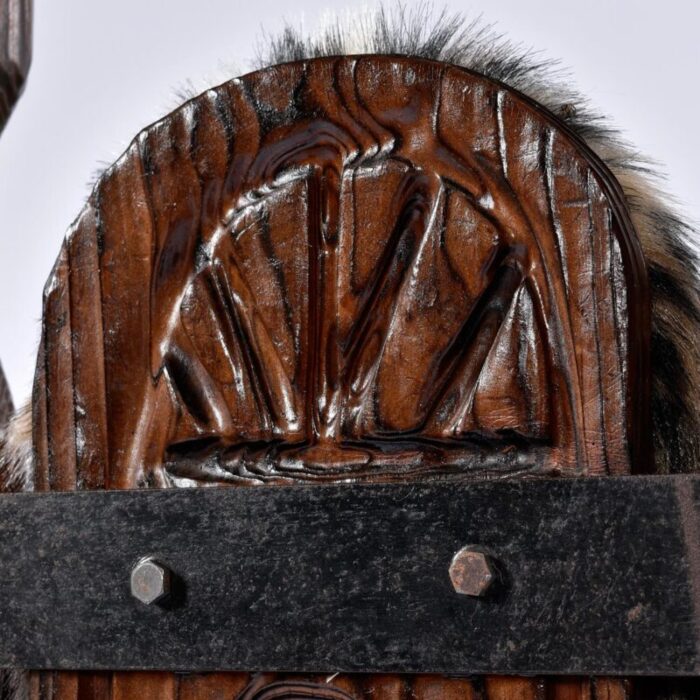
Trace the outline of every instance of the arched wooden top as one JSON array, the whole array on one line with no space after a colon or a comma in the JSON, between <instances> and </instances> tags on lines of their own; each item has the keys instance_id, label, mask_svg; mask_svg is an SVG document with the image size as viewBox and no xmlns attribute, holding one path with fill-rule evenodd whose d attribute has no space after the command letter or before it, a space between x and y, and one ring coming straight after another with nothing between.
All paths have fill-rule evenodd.
<instances>
[{"instance_id":1,"label":"arched wooden top","mask_svg":"<svg viewBox=\"0 0 700 700\"><path fill-rule=\"evenodd\" d=\"M321 59L268 68L209 90L142 132L118 161L104 173L67 238L46 289L42 341L33 403L38 486L60 488L349 479L381 480L474 475L625 473L645 455L648 380L644 348L649 330L645 271L638 244L614 181L599 160L541 108L503 85L446 64L409 58L370 56Z\"/></svg>"}]
</instances>

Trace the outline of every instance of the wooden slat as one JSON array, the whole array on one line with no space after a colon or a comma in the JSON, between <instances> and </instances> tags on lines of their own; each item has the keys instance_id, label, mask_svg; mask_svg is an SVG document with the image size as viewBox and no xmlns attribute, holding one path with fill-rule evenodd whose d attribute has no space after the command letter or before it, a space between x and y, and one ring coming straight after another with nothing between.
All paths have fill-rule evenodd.
<instances>
[{"instance_id":1,"label":"wooden slat","mask_svg":"<svg viewBox=\"0 0 700 700\"><path fill-rule=\"evenodd\" d=\"M484 683L485 693L488 700L540 700L541 696L540 688L542 684L535 679L511 677L487 676Z\"/></svg>"},{"instance_id":2,"label":"wooden slat","mask_svg":"<svg viewBox=\"0 0 700 700\"><path fill-rule=\"evenodd\" d=\"M178 679L173 673L147 672L123 672L112 675L111 700L131 700L151 698L161 700L177 700Z\"/></svg>"},{"instance_id":3,"label":"wooden slat","mask_svg":"<svg viewBox=\"0 0 700 700\"><path fill-rule=\"evenodd\" d=\"M70 297L74 395L73 399L76 437L76 478L80 488L93 489L102 487L105 482L104 468L108 463L107 416L103 353L104 331L102 320L102 310L97 225L93 208L88 207L75 225L67 240L70 268ZM88 354L82 350L88 346L92 351Z\"/></svg>"}]
</instances>

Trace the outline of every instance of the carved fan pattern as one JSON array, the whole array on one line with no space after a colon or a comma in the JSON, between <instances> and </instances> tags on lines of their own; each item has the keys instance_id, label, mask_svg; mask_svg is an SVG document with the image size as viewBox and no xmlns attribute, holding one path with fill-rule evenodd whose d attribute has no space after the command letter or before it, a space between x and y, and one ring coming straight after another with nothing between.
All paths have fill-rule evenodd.
<instances>
[{"instance_id":1,"label":"carved fan pattern","mask_svg":"<svg viewBox=\"0 0 700 700\"><path fill-rule=\"evenodd\" d=\"M35 417L42 468L59 452L45 441L61 442L62 471L95 472L97 460L108 464L107 483L247 482L352 478L386 479L470 473L624 472L631 454L629 381L638 375L629 342L627 287L641 284L634 242L615 212L608 186L576 143L518 96L476 76L431 62L367 58L326 60L263 71L207 92L143 133L102 180L67 241L47 291L43 357L38 386L55 386ZM52 405L75 405L73 420L55 421Z\"/></svg>"},{"instance_id":2,"label":"carved fan pattern","mask_svg":"<svg viewBox=\"0 0 700 700\"><path fill-rule=\"evenodd\" d=\"M169 338L165 363L179 412L169 469L187 476L192 435L208 435L222 446L210 477L250 475L262 465L281 471L315 463L321 471L336 468L375 474L393 460L398 446L416 460L468 460L484 454L486 444L516 438L545 441L550 437L543 347L531 297L518 265L512 264L501 233L484 217L474 212L464 194L390 159L379 169L349 169L329 193L322 175L286 185L242 213L207 252L207 260L183 295L178 328ZM328 225L310 205L318 196L313 190L335 200L337 216L331 241L326 242ZM512 381L498 385L493 380L505 362L512 368ZM387 190L386 203L371 194Z\"/></svg>"}]
</instances>

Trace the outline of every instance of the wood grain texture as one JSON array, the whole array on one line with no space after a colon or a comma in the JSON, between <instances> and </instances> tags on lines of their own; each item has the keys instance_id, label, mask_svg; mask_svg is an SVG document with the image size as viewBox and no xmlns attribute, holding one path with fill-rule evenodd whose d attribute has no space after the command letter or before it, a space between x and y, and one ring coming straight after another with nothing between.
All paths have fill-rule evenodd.
<instances>
[{"instance_id":1,"label":"wood grain texture","mask_svg":"<svg viewBox=\"0 0 700 700\"><path fill-rule=\"evenodd\" d=\"M143 132L101 179L68 236L45 292L42 341L35 384L34 431L37 488L65 489L245 485L356 480L389 481L628 473L632 464L649 466L649 306L644 263L619 188L600 161L539 106L503 86L461 69L428 61L390 57L317 59L268 69L211 89ZM570 685L518 679L457 680L385 677L317 679L254 676L240 697L509 698L572 697ZM153 697L174 697L185 682L189 694L217 697L216 682L167 675L143 677ZM145 697L136 680L114 674L109 697ZM244 675L223 682L236 694Z\"/></svg>"},{"instance_id":2,"label":"wood grain texture","mask_svg":"<svg viewBox=\"0 0 700 700\"><path fill-rule=\"evenodd\" d=\"M413 478L626 472L643 439L640 383L638 348L645 332L630 310L644 304L637 246L624 215L580 147L518 96L461 70L423 61L367 58L324 60L263 71L205 93L141 134L115 166L106 172L68 238L46 289L42 369L37 391L47 397L46 417L35 415L35 439L49 448L39 452L39 468L56 487L167 485Z\"/></svg>"}]
</instances>

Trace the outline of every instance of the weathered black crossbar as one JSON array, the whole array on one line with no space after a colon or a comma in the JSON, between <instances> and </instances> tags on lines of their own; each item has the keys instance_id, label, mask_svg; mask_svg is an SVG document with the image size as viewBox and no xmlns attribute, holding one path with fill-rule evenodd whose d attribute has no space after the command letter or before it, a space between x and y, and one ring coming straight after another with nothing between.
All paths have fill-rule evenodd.
<instances>
[{"instance_id":1,"label":"weathered black crossbar","mask_svg":"<svg viewBox=\"0 0 700 700\"><path fill-rule=\"evenodd\" d=\"M0 500L0 665L39 669L126 669L334 671L555 674L697 674L700 589L698 526L700 479L692 477L625 477L578 480L516 481L467 484L371 485L1 495ZM456 593L449 572L452 557L467 544L492 554L498 580L482 598ZM159 604L148 605L134 597L130 578L136 562L149 555L172 572L171 595Z\"/></svg>"}]
</instances>

